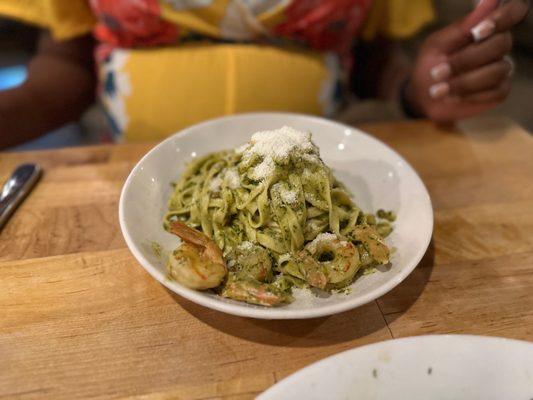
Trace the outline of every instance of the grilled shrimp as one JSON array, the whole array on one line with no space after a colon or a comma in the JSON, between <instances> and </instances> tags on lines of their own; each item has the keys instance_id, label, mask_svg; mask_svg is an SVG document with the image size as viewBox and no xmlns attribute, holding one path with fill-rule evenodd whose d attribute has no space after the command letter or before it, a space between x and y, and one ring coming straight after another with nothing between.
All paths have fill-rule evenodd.
<instances>
[{"instance_id":1,"label":"grilled shrimp","mask_svg":"<svg viewBox=\"0 0 533 400\"><path fill-rule=\"evenodd\" d=\"M271 282L273 278L272 263L268 251L262 247L249 242L245 242L232 250L227 256L229 269L237 274L241 278L251 278L263 282Z\"/></svg>"},{"instance_id":2,"label":"grilled shrimp","mask_svg":"<svg viewBox=\"0 0 533 400\"><path fill-rule=\"evenodd\" d=\"M230 273L227 281L221 293L222 296L231 299L264 306L274 306L292 301L292 297L287 293L270 284L263 283L251 278L240 279L235 274Z\"/></svg>"},{"instance_id":3,"label":"grilled shrimp","mask_svg":"<svg viewBox=\"0 0 533 400\"><path fill-rule=\"evenodd\" d=\"M221 284L227 273L227 269L220 249L215 242L202 233L178 221L175 221L170 224L170 231L174 234L180 237L183 241L182 245L171 254L168 261L168 268L169 276L180 284L192 289L203 290L216 287Z\"/></svg>"},{"instance_id":4,"label":"grilled shrimp","mask_svg":"<svg viewBox=\"0 0 533 400\"><path fill-rule=\"evenodd\" d=\"M358 252L356 248L351 242L343 241L332 235L332 237L322 238L319 237L312 242L307 244L303 250L296 256L294 261L297 267L298 277L305 280L310 285L322 289L340 287L344 286L352 281L361 265Z\"/></svg>"},{"instance_id":5,"label":"grilled shrimp","mask_svg":"<svg viewBox=\"0 0 533 400\"><path fill-rule=\"evenodd\" d=\"M381 264L388 264L390 256L390 251L379 234L373 226L355 226L348 236L351 240L362 243L365 249L376 263Z\"/></svg>"}]
</instances>

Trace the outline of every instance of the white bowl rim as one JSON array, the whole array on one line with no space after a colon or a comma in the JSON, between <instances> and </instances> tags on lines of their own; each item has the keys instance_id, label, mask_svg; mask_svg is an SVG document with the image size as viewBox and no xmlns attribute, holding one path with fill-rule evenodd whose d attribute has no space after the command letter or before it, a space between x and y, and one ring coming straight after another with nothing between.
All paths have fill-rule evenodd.
<instances>
[{"instance_id":1,"label":"white bowl rim","mask_svg":"<svg viewBox=\"0 0 533 400\"><path fill-rule=\"evenodd\" d=\"M450 341L454 342L461 341L476 342L480 344L489 344L493 343L502 344L506 344L531 348L533 343L525 340L510 338L484 335L464 334L426 334L424 335L411 336L400 338L394 338L363 345L359 346L336 353L316 361L294 372L288 376L277 382L264 391L258 396L257 400L268 400L272 394L276 393L284 387L290 385L295 381L297 381L307 374L308 371L313 370L331 362L334 360L343 358L360 351L378 349L384 346L391 345L400 346L404 343L422 342L423 344L437 342Z\"/></svg>"},{"instance_id":2,"label":"white bowl rim","mask_svg":"<svg viewBox=\"0 0 533 400\"><path fill-rule=\"evenodd\" d=\"M432 238L434 220L431 199L427 190L421 178L411 165L398 153L385 143L365 132L355 127L321 117L298 113L282 112L256 112L236 114L208 120L188 127L173 134L155 146L142 157L131 171L125 182L121 192L119 203L119 221L122 233L129 249L140 264L151 276L171 291L178 294L186 299L203 306L236 316L263 319L303 319L323 317L340 313L359 307L377 299L391 290L403 281L416 267L420 263L428 248ZM178 136L183 137L202 127L222 120L229 119L264 117L284 116L309 119L317 123L335 125L343 129L351 129L364 136L371 141L385 147L403 162L403 167L408 170L427 197L429 221L427 228L426 240L410 263L403 268L394 278L364 295L341 302L327 305L312 309L285 309L281 307L273 308L259 307L252 307L221 301L204 295L200 292L186 288L176 282L166 279L144 256L142 252L135 243L126 226L125 215L125 203L126 193L137 172L142 166L143 162L160 148L166 146Z\"/></svg>"}]
</instances>

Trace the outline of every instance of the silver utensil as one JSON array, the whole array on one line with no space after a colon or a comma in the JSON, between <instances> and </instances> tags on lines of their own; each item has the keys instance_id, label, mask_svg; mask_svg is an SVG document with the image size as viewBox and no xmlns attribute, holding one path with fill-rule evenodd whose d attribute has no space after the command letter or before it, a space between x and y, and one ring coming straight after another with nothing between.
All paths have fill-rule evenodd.
<instances>
[{"instance_id":1,"label":"silver utensil","mask_svg":"<svg viewBox=\"0 0 533 400\"><path fill-rule=\"evenodd\" d=\"M42 170L40 166L33 164L22 164L16 168L4 185L0 194L0 231L17 208L31 191L41 176Z\"/></svg>"}]
</instances>

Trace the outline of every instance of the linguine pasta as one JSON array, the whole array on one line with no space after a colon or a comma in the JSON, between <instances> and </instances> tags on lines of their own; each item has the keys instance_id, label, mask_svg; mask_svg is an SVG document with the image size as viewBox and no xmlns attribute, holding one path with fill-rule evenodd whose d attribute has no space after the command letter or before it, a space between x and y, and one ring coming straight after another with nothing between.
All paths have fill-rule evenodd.
<instances>
[{"instance_id":1,"label":"linguine pasta","mask_svg":"<svg viewBox=\"0 0 533 400\"><path fill-rule=\"evenodd\" d=\"M311 140L311 134L285 127L274 131L259 132L253 135L250 142L237 149L212 153L192 161L176 183L169 202L164 224L168 230L172 221L180 221L201 232L214 241L222 251L229 267L229 281L254 281L288 292L293 285L318 287L324 289L341 288L351 284L358 269L388 262L389 251L381 239L391 231L390 222L363 213L344 186L338 181L320 158L318 149ZM260 250L263 257L268 257L271 271L262 281L255 276L251 278L246 272L252 266L240 265L243 259L235 255L245 253L246 248ZM392 215L381 211L378 215L393 219Z\"/></svg>"}]
</instances>

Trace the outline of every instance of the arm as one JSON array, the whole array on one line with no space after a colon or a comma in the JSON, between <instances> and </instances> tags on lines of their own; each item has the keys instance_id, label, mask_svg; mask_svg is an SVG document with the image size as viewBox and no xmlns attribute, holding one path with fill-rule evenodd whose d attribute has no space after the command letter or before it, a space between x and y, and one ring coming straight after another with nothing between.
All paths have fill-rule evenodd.
<instances>
[{"instance_id":1,"label":"arm","mask_svg":"<svg viewBox=\"0 0 533 400\"><path fill-rule=\"evenodd\" d=\"M11 146L37 137L66 123L77 120L88 106L93 102L96 82L93 59L93 41L90 35L66 41L57 42L47 33L43 33L39 41L37 53L28 65L28 75L26 80L20 87L0 92L0 148Z\"/></svg>"}]
</instances>

